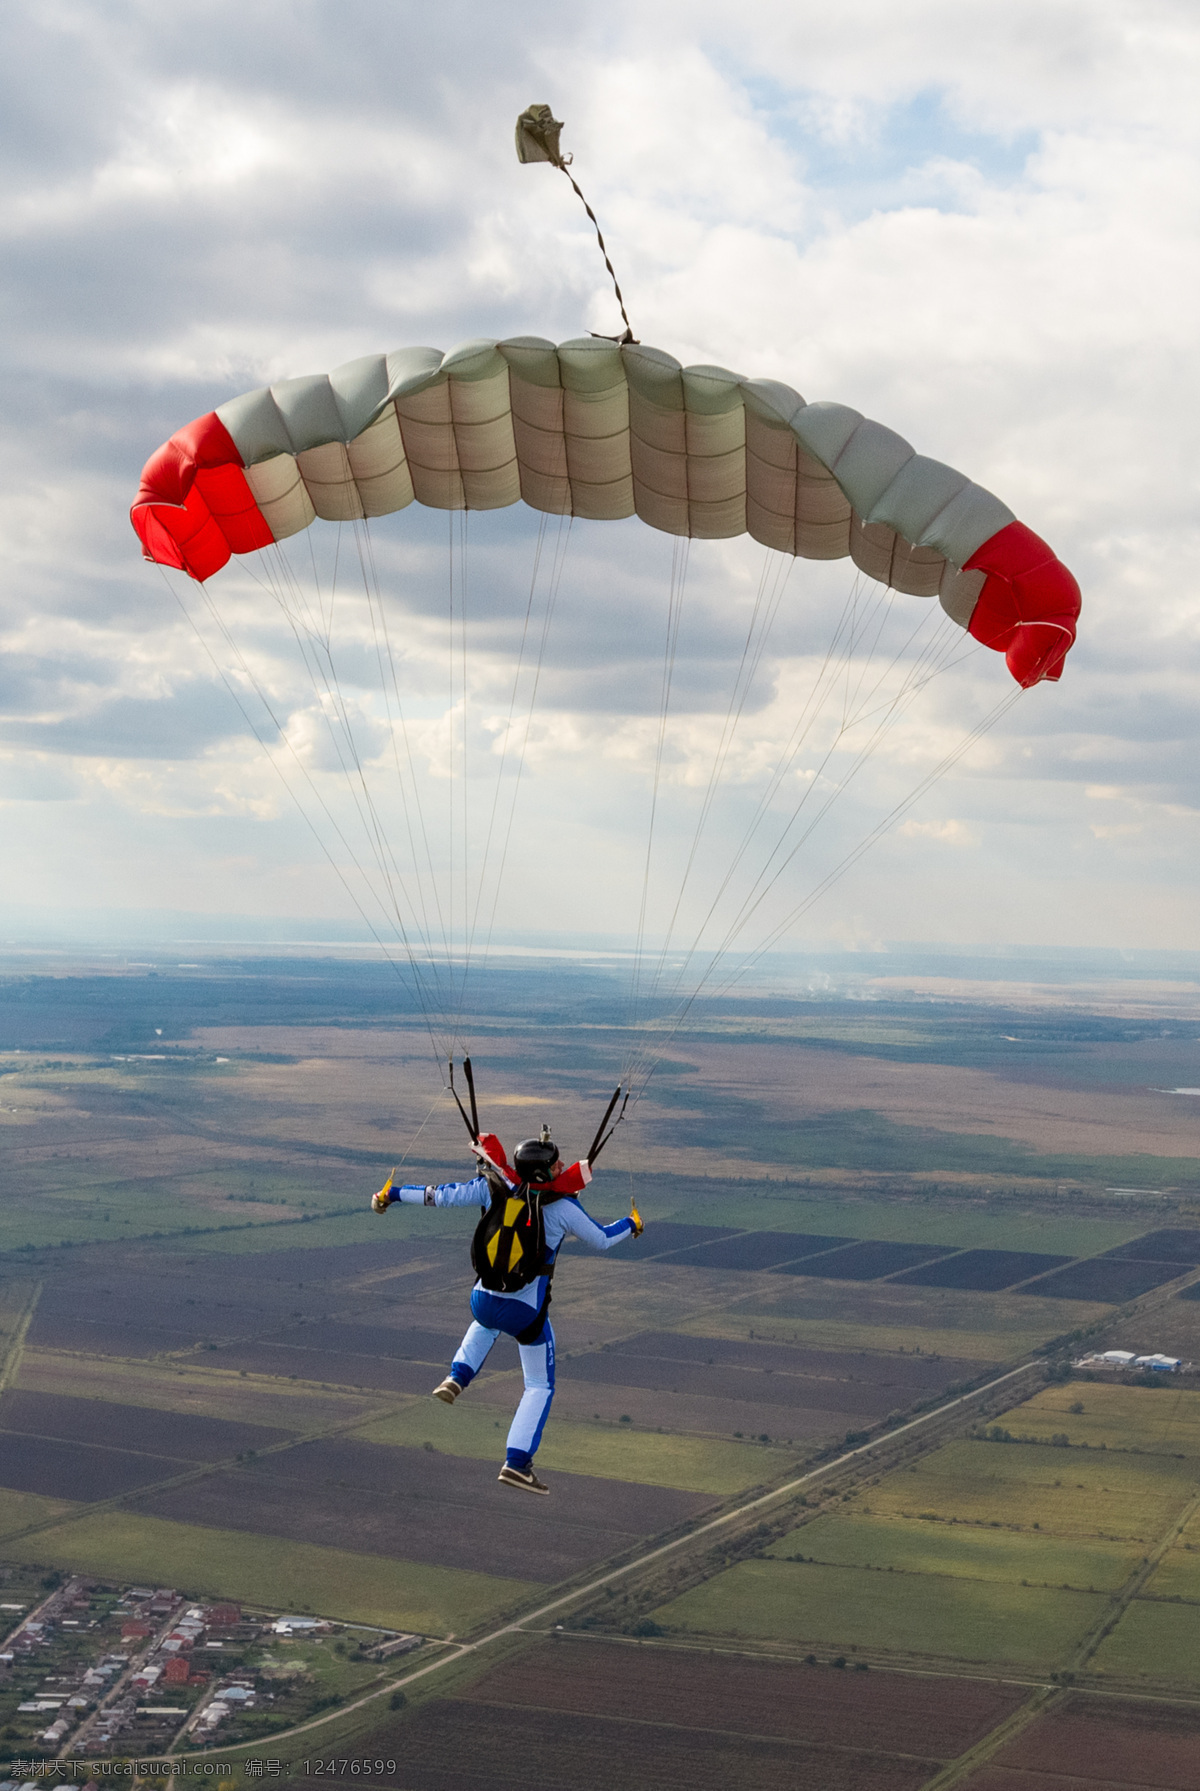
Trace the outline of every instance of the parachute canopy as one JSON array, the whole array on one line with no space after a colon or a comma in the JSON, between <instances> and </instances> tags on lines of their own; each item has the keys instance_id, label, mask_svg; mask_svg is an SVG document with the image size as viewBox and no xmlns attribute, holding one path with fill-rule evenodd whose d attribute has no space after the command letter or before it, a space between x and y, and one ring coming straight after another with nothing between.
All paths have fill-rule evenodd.
<instances>
[{"instance_id":1,"label":"parachute canopy","mask_svg":"<svg viewBox=\"0 0 1200 1791\"><path fill-rule=\"evenodd\" d=\"M417 502L440 510L493 509L523 502L539 511L600 521L636 516L674 536L715 539L748 534L769 548L812 560L850 559L871 578L906 593L939 599L946 612L983 644L1005 653L1012 675L1023 686L1058 677L1075 634L1081 594L1072 575L1003 502L946 464L919 455L903 437L845 405L806 401L790 387L705 365L685 367L668 354L641 344L582 337L559 345L534 337L470 341L446 353L422 346L358 359L327 374L289 379L233 399L178 431L147 462L131 516L148 558L204 581L231 559L300 532L317 518L345 521L385 515Z\"/></svg>"}]
</instances>

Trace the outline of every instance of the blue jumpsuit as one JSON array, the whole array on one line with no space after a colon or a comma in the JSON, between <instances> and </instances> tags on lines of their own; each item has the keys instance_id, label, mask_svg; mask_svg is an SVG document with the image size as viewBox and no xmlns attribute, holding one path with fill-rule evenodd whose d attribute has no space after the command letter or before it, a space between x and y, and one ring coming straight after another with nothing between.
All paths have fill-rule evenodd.
<instances>
[{"instance_id":1,"label":"blue jumpsuit","mask_svg":"<svg viewBox=\"0 0 1200 1791\"><path fill-rule=\"evenodd\" d=\"M549 1277L544 1273L519 1292L506 1295L494 1293L476 1281L469 1303L473 1319L453 1360L449 1375L465 1388L476 1375L501 1332L514 1336L527 1331L545 1302ZM527 1472L539 1445L554 1392L555 1379L554 1334L547 1315L533 1341L518 1343L525 1388L507 1436L506 1464ZM547 1266L552 1266L565 1235L570 1233L595 1250L606 1250L634 1232L634 1223L628 1216L604 1227L592 1219L574 1197L562 1196L544 1205L544 1226ZM395 1191L401 1202L437 1206L489 1206L491 1195L487 1180L481 1176L469 1182L427 1187L405 1186Z\"/></svg>"}]
</instances>

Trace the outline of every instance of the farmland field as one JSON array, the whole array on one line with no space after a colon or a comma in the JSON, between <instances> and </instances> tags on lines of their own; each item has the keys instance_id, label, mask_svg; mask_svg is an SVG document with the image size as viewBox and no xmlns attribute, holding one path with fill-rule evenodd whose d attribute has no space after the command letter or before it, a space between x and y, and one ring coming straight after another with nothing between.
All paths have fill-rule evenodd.
<instances>
[{"instance_id":1,"label":"farmland field","mask_svg":"<svg viewBox=\"0 0 1200 1791\"><path fill-rule=\"evenodd\" d=\"M111 1361L73 1354L27 1350L23 1355L16 1384L21 1391L94 1399L119 1404L195 1414L228 1422L245 1422L287 1432L298 1432L360 1417L363 1421L379 1408L380 1401L353 1393L317 1392L312 1387L283 1381L245 1380L234 1374L223 1374L200 1365L211 1358L204 1357L179 1363Z\"/></svg>"},{"instance_id":2,"label":"farmland field","mask_svg":"<svg viewBox=\"0 0 1200 1791\"><path fill-rule=\"evenodd\" d=\"M74 1500L57 1499L0 1487L0 1536L7 1535L16 1530L60 1516L72 1509Z\"/></svg>"},{"instance_id":3,"label":"farmland field","mask_svg":"<svg viewBox=\"0 0 1200 1791\"><path fill-rule=\"evenodd\" d=\"M529 1710L440 1698L425 1705L398 1734L391 1724L358 1743L364 1756L398 1756L396 1775L380 1775L375 1782L414 1791L560 1791L561 1786L621 1787L621 1791L795 1791L796 1785L819 1783L822 1791L917 1791L937 1765L930 1759L907 1760L864 1753L852 1746L830 1751L799 1743L712 1731L688 1722L625 1720L619 1715L573 1716L567 1725L557 1709Z\"/></svg>"},{"instance_id":4,"label":"farmland field","mask_svg":"<svg viewBox=\"0 0 1200 1791\"><path fill-rule=\"evenodd\" d=\"M757 1270L797 1258L810 1258L849 1242L844 1236L822 1236L801 1232L781 1232L765 1230L740 1232L722 1239L699 1243L674 1255L672 1259L673 1266L744 1270Z\"/></svg>"},{"instance_id":5,"label":"farmland field","mask_svg":"<svg viewBox=\"0 0 1200 1791\"><path fill-rule=\"evenodd\" d=\"M515 1577L552 1583L629 1546L631 1542L706 1511L713 1501L702 1494L567 1475L555 1477L555 1502L550 1510L496 1491L496 1462L344 1439L303 1443L294 1449L260 1458L241 1470L216 1473L138 1500L137 1508L161 1518L218 1529L242 1531L445 1567L460 1566L482 1573L519 1562Z\"/></svg>"},{"instance_id":6,"label":"farmland field","mask_svg":"<svg viewBox=\"0 0 1200 1791\"><path fill-rule=\"evenodd\" d=\"M928 1513L941 1522L994 1523L1025 1530L1037 1523L1047 1533L1063 1537L1150 1542L1185 1505L1194 1492L1195 1469L1168 1457L1144 1457L1030 1445L962 1440L937 1451L915 1468L893 1473L868 1490L863 1502L873 1513L916 1518Z\"/></svg>"},{"instance_id":7,"label":"farmland field","mask_svg":"<svg viewBox=\"0 0 1200 1791\"><path fill-rule=\"evenodd\" d=\"M1043 1775L1060 1774L1071 1784L1126 1784L1151 1787L1153 1791L1194 1791L1200 1783L1200 1713L1164 1704L1127 1700L1087 1698L1074 1694L1052 1712L1041 1717L997 1753L993 1768L1021 1777L995 1779L996 1789L1027 1782L1043 1784ZM981 1791L988 1782L986 1776L968 1781L972 1791Z\"/></svg>"},{"instance_id":8,"label":"farmland field","mask_svg":"<svg viewBox=\"0 0 1200 1791\"><path fill-rule=\"evenodd\" d=\"M1111 1450L1132 1450L1171 1456L1200 1457L1200 1392L1182 1388L1174 1377L1164 1376L1152 1387L1076 1382L1047 1387L1008 1414L1003 1423L1014 1435L1048 1439L1057 1434L1067 1434L1072 1445Z\"/></svg>"},{"instance_id":9,"label":"farmland field","mask_svg":"<svg viewBox=\"0 0 1200 1791\"><path fill-rule=\"evenodd\" d=\"M823 1410L849 1416L882 1416L976 1373L975 1364L955 1358L924 1359L857 1355L841 1357L777 1346L743 1345L743 1361L729 1362L718 1339L688 1360L683 1351L661 1346L651 1336L641 1348L629 1346L572 1358L571 1375L575 1381L659 1390L674 1395L696 1395L738 1403Z\"/></svg>"},{"instance_id":10,"label":"farmland field","mask_svg":"<svg viewBox=\"0 0 1200 1791\"><path fill-rule=\"evenodd\" d=\"M88 1501L104 1500L184 1471L186 1464L166 1458L111 1448L86 1446L58 1439L0 1433L0 1485L44 1497Z\"/></svg>"},{"instance_id":11,"label":"farmland field","mask_svg":"<svg viewBox=\"0 0 1200 1791\"><path fill-rule=\"evenodd\" d=\"M1088 1591L1115 1590L1125 1582L1141 1557L1140 1545L1095 1542L1079 1543L1036 1534L868 1517L843 1517L828 1515L804 1524L768 1548L768 1556L892 1572L928 1574Z\"/></svg>"},{"instance_id":12,"label":"farmland field","mask_svg":"<svg viewBox=\"0 0 1200 1791\"><path fill-rule=\"evenodd\" d=\"M1102 1595L929 1574L897 1574L815 1564L752 1560L738 1564L655 1611L655 1620L669 1632L772 1640L839 1650L875 1649L1035 1668L1051 1666L1098 1621L1106 1605Z\"/></svg>"},{"instance_id":13,"label":"farmland field","mask_svg":"<svg viewBox=\"0 0 1200 1791\"><path fill-rule=\"evenodd\" d=\"M286 1608L310 1609L346 1620L405 1628L439 1636L464 1628L528 1596L533 1587L518 1579L313 1546L302 1542L170 1522L133 1512L109 1512L82 1517L59 1528L6 1543L5 1550L12 1560L57 1565L127 1583L148 1578L186 1586L195 1593Z\"/></svg>"},{"instance_id":14,"label":"farmland field","mask_svg":"<svg viewBox=\"0 0 1200 1791\"><path fill-rule=\"evenodd\" d=\"M639 1240L639 1257L653 1256L687 1250L696 1245L709 1243L717 1239L737 1235L738 1228L727 1226L695 1224L686 1221L656 1220L649 1234Z\"/></svg>"},{"instance_id":15,"label":"farmland field","mask_svg":"<svg viewBox=\"0 0 1200 1791\"><path fill-rule=\"evenodd\" d=\"M1147 1226L1118 1211L1103 1215L1025 1210L998 1211L955 1200L949 1188L939 1197L916 1197L906 1189L889 1201L849 1186L834 1195L798 1185L767 1182L711 1190L704 1181L682 1184L662 1179L660 1196L671 1220L685 1213L690 1221L738 1227L848 1237L852 1240L929 1244L936 1249L1005 1249L1060 1254L1068 1258L1086 1256L1143 1235Z\"/></svg>"},{"instance_id":16,"label":"farmland field","mask_svg":"<svg viewBox=\"0 0 1200 1791\"><path fill-rule=\"evenodd\" d=\"M863 1241L822 1255L807 1263L782 1266L777 1272L854 1281L868 1281L884 1277L952 1251L956 1246L946 1244Z\"/></svg>"},{"instance_id":17,"label":"farmland field","mask_svg":"<svg viewBox=\"0 0 1200 1791\"><path fill-rule=\"evenodd\" d=\"M709 1311L701 1322L683 1323L679 1329L704 1329L708 1334L802 1344L808 1347L953 1355L977 1361L1001 1362L1019 1357L1050 1338L1106 1316L1112 1309L1103 1305L1084 1306L1025 1295L911 1287L897 1282L841 1285L817 1280L795 1282L782 1276L764 1275L759 1280L770 1284L745 1290L721 1311Z\"/></svg>"},{"instance_id":18,"label":"farmland field","mask_svg":"<svg viewBox=\"0 0 1200 1791\"><path fill-rule=\"evenodd\" d=\"M628 1787L632 1791L791 1791L804 1784L830 1791L914 1791L943 1763L987 1732L1022 1700L1020 1692L983 1680L964 1683L948 1701L943 1682L858 1675L775 1662L562 1638L536 1644L477 1678L452 1699L439 1699L388 1721L355 1747L358 1752L402 1759L398 1775L381 1783L441 1791L483 1791L494 1784L551 1791L565 1784Z\"/></svg>"},{"instance_id":19,"label":"farmland field","mask_svg":"<svg viewBox=\"0 0 1200 1791\"><path fill-rule=\"evenodd\" d=\"M799 1381L815 1380L875 1390L889 1408L943 1392L949 1382L974 1370L970 1360L919 1355L886 1355L872 1352L838 1353L807 1349L787 1343L730 1339L691 1332L641 1332L604 1348L603 1360L614 1361L650 1359L682 1366L694 1365L778 1376Z\"/></svg>"},{"instance_id":20,"label":"farmland field","mask_svg":"<svg viewBox=\"0 0 1200 1791\"><path fill-rule=\"evenodd\" d=\"M1200 1302L1171 1299L1124 1316L1113 1308L1143 1287L1190 1273L1200 1242L1189 1204L1200 1181L1193 1116L1162 1090L1195 1082L1195 1020L1000 1012L995 1006L745 997L714 1006L696 1036L676 1038L586 1200L606 1220L625 1208L627 1145L647 1236L602 1258L568 1247L555 1287L559 1390L540 1456L549 1502L500 1489L495 1476L520 1382L515 1347L505 1340L454 1411L428 1399L465 1327L471 1214L405 1209L375 1219L365 1199L410 1142L440 1086L414 1022L377 966L324 962L16 978L0 1008L7 1187L0 1236L0 1331L12 1334L10 1376L0 1392L0 1524L22 1574L77 1570L459 1637L547 1597L550 1587L700 1523L724 1501L797 1478L853 1434L1044 1348L1064 1358L1080 1328L1200 1356ZM625 1595L591 1597L588 1638L498 1644L514 1656L477 1673L471 1658L395 1714L375 1707L353 1720L404 1741L405 1791L464 1791L482 1780L536 1791L577 1784L913 1791L1024 1697L984 1675L1059 1670L1195 1496L1199 1394L1074 1383L1051 1386L999 1421L1044 1443L955 1442L877 1481L865 1456L851 1497L779 1538L801 1507L781 1505L767 1533L729 1531L731 1558L689 1543ZM485 1117L510 1143L548 1121L569 1152L590 1137L629 1042L607 971L523 965L493 974L476 1057ZM1183 1645L1199 1551L1174 1546L1103 1646L1115 1661ZM460 1174L467 1159L459 1117L442 1102L403 1169L416 1182ZM737 1655L738 1639L821 1655L819 1668ZM538 1704L539 1664L556 1647L562 1705ZM887 1674L888 1652L949 1677ZM872 1655L865 1674L826 1664L855 1647ZM637 1646L639 1616L672 1629ZM40 1283L27 1337L19 1315Z\"/></svg>"},{"instance_id":21,"label":"farmland field","mask_svg":"<svg viewBox=\"0 0 1200 1791\"><path fill-rule=\"evenodd\" d=\"M1186 1600L1194 1606L1200 1602L1200 1558L1196 1540L1167 1549L1147 1584L1146 1593L1149 1598ZM1184 1532L1184 1536L1195 1536L1197 1532L1194 1525Z\"/></svg>"},{"instance_id":22,"label":"farmland field","mask_svg":"<svg viewBox=\"0 0 1200 1791\"><path fill-rule=\"evenodd\" d=\"M576 1424L556 1418L548 1429L538 1459L541 1466L554 1471L718 1495L735 1493L778 1475L795 1460L791 1453L730 1439L644 1432L629 1425ZM469 1456L499 1461L507 1425L488 1408L479 1411L461 1400L453 1410L426 1399L354 1433L364 1440L416 1449L429 1445L450 1456Z\"/></svg>"},{"instance_id":23,"label":"farmland field","mask_svg":"<svg viewBox=\"0 0 1200 1791\"><path fill-rule=\"evenodd\" d=\"M17 1433L31 1437L60 1439L87 1445L111 1444L118 1438L123 1450L166 1456L185 1461L221 1460L280 1441L287 1433L274 1428L156 1410L135 1405L127 1406L62 1395L40 1394L11 1390L0 1395L0 1433Z\"/></svg>"},{"instance_id":24,"label":"farmland field","mask_svg":"<svg viewBox=\"0 0 1200 1791\"><path fill-rule=\"evenodd\" d=\"M1006 1250L970 1250L947 1260L932 1263L912 1269L897 1279L906 1284L935 1287L949 1287L975 1291L1001 1291L1034 1276L1040 1275L1069 1261L1064 1255Z\"/></svg>"},{"instance_id":25,"label":"farmland field","mask_svg":"<svg viewBox=\"0 0 1200 1791\"><path fill-rule=\"evenodd\" d=\"M544 1674L552 1675L556 1700L565 1712L599 1715L645 1702L664 1712L690 1699L716 1729L777 1736L820 1744L838 1743L849 1729L861 1749L952 1757L977 1740L1021 1702L1021 1691L982 1679L962 1684L950 1701L937 1681L879 1673L863 1677L761 1658L754 1661L693 1651L650 1649L587 1638L565 1638L539 1643L474 1681L465 1696L484 1702L536 1707Z\"/></svg>"},{"instance_id":26,"label":"farmland field","mask_svg":"<svg viewBox=\"0 0 1200 1791\"><path fill-rule=\"evenodd\" d=\"M1038 1291L1048 1298L1119 1303L1130 1300L1187 1272L1185 1267L1177 1263L1160 1263L1105 1256L1076 1263L1053 1273L1038 1282Z\"/></svg>"},{"instance_id":27,"label":"farmland field","mask_svg":"<svg viewBox=\"0 0 1200 1791\"><path fill-rule=\"evenodd\" d=\"M1176 1227L1153 1231L1143 1236L1116 1246L1107 1254L1127 1260L1150 1261L1161 1263L1177 1263L1185 1267L1200 1265L1200 1229L1194 1227L1180 1228Z\"/></svg>"},{"instance_id":28,"label":"farmland field","mask_svg":"<svg viewBox=\"0 0 1200 1791\"><path fill-rule=\"evenodd\" d=\"M1200 1679L1200 1629L1195 1602L1177 1604L1138 1599L1131 1603L1112 1633L1102 1641L1093 1662L1098 1673L1116 1675L1150 1690L1167 1683L1175 1690L1193 1690Z\"/></svg>"}]
</instances>

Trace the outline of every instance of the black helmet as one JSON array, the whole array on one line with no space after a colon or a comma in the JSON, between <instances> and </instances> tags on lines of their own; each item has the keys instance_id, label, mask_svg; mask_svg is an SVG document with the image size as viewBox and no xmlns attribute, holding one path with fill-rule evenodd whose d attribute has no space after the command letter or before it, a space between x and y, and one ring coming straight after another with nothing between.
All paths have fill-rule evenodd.
<instances>
[{"instance_id":1,"label":"black helmet","mask_svg":"<svg viewBox=\"0 0 1200 1791\"><path fill-rule=\"evenodd\" d=\"M559 1154L557 1146L546 1136L536 1139L528 1139L518 1145L514 1153L514 1165L523 1182L542 1183L551 1181L553 1168L558 1159Z\"/></svg>"}]
</instances>

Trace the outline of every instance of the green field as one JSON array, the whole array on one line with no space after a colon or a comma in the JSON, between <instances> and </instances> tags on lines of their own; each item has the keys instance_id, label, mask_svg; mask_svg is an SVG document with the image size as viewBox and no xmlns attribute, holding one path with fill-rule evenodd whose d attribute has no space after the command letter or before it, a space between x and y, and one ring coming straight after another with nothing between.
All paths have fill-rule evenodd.
<instances>
[{"instance_id":1,"label":"green field","mask_svg":"<svg viewBox=\"0 0 1200 1791\"><path fill-rule=\"evenodd\" d=\"M1100 1618L1107 1602L1101 1595L923 1574L890 1574L830 1566L755 1560L742 1562L656 1611L654 1619L665 1628L699 1634L761 1639L842 1649L885 1649L978 1662L994 1661L1039 1668L1059 1662Z\"/></svg>"},{"instance_id":2,"label":"green field","mask_svg":"<svg viewBox=\"0 0 1200 1791\"><path fill-rule=\"evenodd\" d=\"M1046 1438L1065 1433L1074 1446L1200 1457L1200 1392L1181 1389L1173 1377L1163 1376L1160 1384L1148 1387L1073 1382L1046 1388L1007 1415L1003 1423L1014 1435ZM1082 1404L1082 1413L1071 1409Z\"/></svg>"},{"instance_id":3,"label":"green field","mask_svg":"<svg viewBox=\"0 0 1200 1791\"><path fill-rule=\"evenodd\" d=\"M659 1216L752 1229L807 1232L894 1241L943 1243L963 1248L991 1248L1083 1256L1099 1253L1137 1236L1147 1229L1146 1222L1121 1215L1092 1217L1023 1209L1016 1201L998 1202L986 1208L921 1197L880 1200L854 1194L814 1197L804 1191L761 1182L734 1191L708 1194L701 1179L689 1182L685 1201L664 1205ZM648 1204L648 1224L656 1210Z\"/></svg>"},{"instance_id":4,"label":"green field","mask_svg":"<svg viewBox=\"0 0 1200 1791\"><path fill-rule=\"evenodd\" d=\"M216 1596L443 1637L466 1628L537 1590L526 1582L253 1535L185 1524L119 1511L97 1513L6 1546L10 1559L94 1574L123 1583L145 1579L186 1587L192 1596Z\"/></svg>"},{"instance_id":5,"label":"green field","mask_svg":"<svg viewBox=\"0 0 1200 1791\"><path fill-rule=\"evenodd\" d=\"M1110 1635L1103 1640L1090 1664L1094 1671L1138 1679L1151 1688L1164 1683L1187 1688L1193 1695L1200 1676L1200 1615L1194 1605L1134 1600Z\"/></svg>"},{"instance_id":6,"label":"green field","mask_svg":"<svg viewBox=\"0 0 1200 1791\"><path fill-rule=\"evenodd\" d=\"M548 1426L538 1457L539 1468L719 1495L733 1494L774 1478L794 1464L794 1455L770 1448L707 1438L643 1432L626 1425L591 1426L556 1420ZM463 1400L453 1410L426 1398L353 1434L369 1441L413 1447L428 1444L448 1454L487 1459L501 1455L507 1424L483 1409L465 1409Z\"/></svg>"},{"instance_id":7,"label":"green field","mask_svg":"<svg viewBox=\"0 0 1200 1791\"><path fill-rule=\"evenodd\" d=\"M202 1200L167 1183L114 1180L109 1182L74 1182L68 1187L47 1188L22 1199L6 1200L0 1211L0 1253L16 1253L52 1247L71 1248L90 1243L121 1243L135 1240L186 1236L189 1244L202 1246L215 1227L233 1226L239 1229L215 1235L244 1236L243 1226L269 1234L264 1248L279 1249L280 1241L269 1237L287 1217L283 1208L239 1202L236 1197ZM220 1180L220 1172L216 1170L207 1178L210 1184Z\"/></svg>"},{"instance_id":8,"label":"green field","mask_svg":"<svg viewBox=\"0 0 1200 1791\"><path fill-rule=\"evenodd\" d=\"M365 1421L392 1403L385 1395L372 1396L340 1391L315 1391L312 1384L211 1369L199 1365L203 1358L176 1363L159 1363L25 1349L15 1384L21 1389L209 1416L297 1431L314 1430L342 1422L351 1423L359 1416Z\"/></svg>"},{"instance_id":9,"label":"green field","mask_svg":"<svg viewBox=\"0 0 1200 1791\"><path fill-rule=\"evenodd\" d=\"M1152 1576L1146 1589L1150 1595L1160 1598L1179 1598L1200 1603L1200 1546L1194 1541L1187 1545L1177 1545L1168 1549ZM1195 1522L1184 1533L1185 1538L1196 1533Z\"/></svg>"},{"instance_id":10,"label":"green field","mask_svg":"<svg viewBox=\"0 0 1200 1791\"><path fill-rule=\"evenodd\" d=\"M804 1524L768 1548L768 1556L913 1574L938 1575L1088 1591L1114 1591L1124 1583L1142 1556L1138 1546L1100 1543L1080 1544L1036 1534L878 1518L829 1516Z\"/></svg>"},{"instance_id":11,"label":"green field","mask_svg":"<svg viewBox=\"0 0 1200 1791\"><path fill-rule=\"evenodd\" d=\"M1075 1538L1128 1539L1148 1544L1158 1537L1194 1493L1194 1470L1172 1459L1160 1456L1136 1457L1055 1447L962 1440L946 1446L913 1468L895 1472L864 1492L862 1510L884 1515L1022 1529L1038 1528L1052 1535Z\"/></svg>"},{"instance_id":12,"label":"green field","mask_svg":"<svg viewBox=\"0 0 1200 1791\"><path fill-rule=\"evenodd\" d=\"M72 1501L51 1498L0 1487L0 1538L29 1525L64 1515L74 1508Z\"/></svg>"},{"instance_id":13,"label":"green field","mask_svg":"<svg viewBox=\"0 0 1200 1791\"><path fill-rule=\"evenodd\" d=\"M382 1219L370 1212L371 1176L364 1176L362 1211L327 1217L312 1217L288 1226L286 1233L270 1236L262 1225L246 1229L210 1232L186 1239L188 1249L221 1254L247 1254L273 1251L281 1248L318 1249L380 1240ZM440 1230L449 1230L445 1216L439 1214ZM458 1229L463 1229L461 1216L450 1214L449 1219L458 1218Z\"/></svg>"},{"instance_id":14,"label":"green field","mask_svg":"<svg viewBox=\"0 0 1200 1791\"><path fill-rule=\"evenodd\" d=\"M699 1333L742 1339L752 1336L830 1348L863 1348L958 1356L979 1361L1005 1362L1018 1358L1048 1340L1107 1315L1110 1306L1005 1294L975 1293L892 1284L838 1284L779 1275L767 1278L769 1286L737 1298L723 1311L708 1313L679 1327Z\"/></svg>"}]
</instances>

